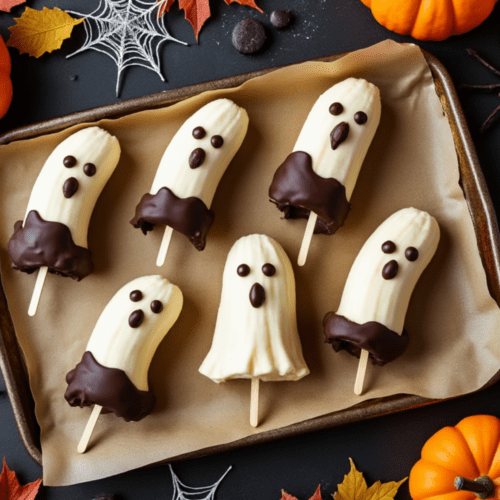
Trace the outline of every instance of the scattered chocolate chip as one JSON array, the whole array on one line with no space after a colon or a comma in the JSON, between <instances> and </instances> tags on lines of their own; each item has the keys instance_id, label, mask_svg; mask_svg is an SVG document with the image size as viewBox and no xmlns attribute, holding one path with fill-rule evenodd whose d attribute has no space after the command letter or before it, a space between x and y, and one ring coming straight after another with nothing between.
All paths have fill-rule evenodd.
<instances>
[{"instance_id":1,"label":"scattered chocolate chip","mask_svg":"<svg viewBox=\"0 0 500 500\"><path fill-rule=\"evenodd\" d=\"M250 291L250 296L249 294L250 301L253 307L256 308L260 307L265 301L265 291L263 287L259 283L255 283L252 287Z\"/></svg>"},{"instance_id":2,"label":"scattered chocolate chip","mask_svg":"<svg viewBox=\"0 0 500 500\"><path fill-rule=\"evenodd\" d=\"M358 124L362 125L366 123L368 118L365 112L360 111L356 113L355 112L354 119L357 124Z\"/></svg>"},{"instance_id":3,"label":"scattered chocolate chip","mask_svg":"<svg viewBox=\"0 0 500 500\"><path fill-rule=\"evenodd\" d=\"M143 295L141 291L139 290L135 290L131 292L129 297L131 301L136 302L140 301L143 297Z\"/></svg>"},{"instance_id":4,"label":"scattered chocolate chip","mask_svg":"<svg viewBox=\"0 0 500 500\"><path fill-rule=\"evenodd\" d=\"M250 272L250 268L249 266L245 264L241 264L237 269L237 274L242 277L243 277L247 276Z\"/></svg>"},{"instance_id":5,"label":"scattered chocolate chip","mask_svg":"<svg viewBox=\"0 0 500 500\"><path fill-rule=\"evenodd\" d=\"M397 261L393 260L390 260L384 267L382 271L382 275L384 279L388 280L392 279L397 275L399 267Z\"/></svg>"},{"instance_id":6,"label":"scattered chocolate chip","mask_svg":"<svg viewBox=\"0 0 500 500\"><path fill-rule=\"evenodd\" d=\"M382 247L381 247L383 252L387 254L393 253L396 249L396 246L394 242L390 241L387 241L383 243Z\"/></svg>"},{"instance_id":7,"label":"scattered chocolate chip","mask_svg":"<svg viewBox=\"0 0 500 500\"><path fill-rule=\"evenodd\" d=\"M414 247L408 247L405 251L405 256L407 259L408 260L412 262L418 259L419 254L418 250Z\"/></svg>"},{"instance_id":8,"label":"scattered chocolate chip","mask_svg":"<svg viewBox=\"0 0 500 500\"><path fill-rule=\"evenodd\" d=\"M63 160L63 165L67 168L71 168L75 166L77 162L76 158L70 155L67 155Z\"/></svg>"},{"instance_id":9,"label":"scattered chocolate chip","mask_svg":"<svg viewBox=\"0 0 500 500\"><path fill-rule=\"evenodd\" d=\"M84 173L88 176L91 177L96 174L96 166L92 163L86 163L83 168Z\"/></svg>"},{"instance_id":10,"label":"scattered chocolate chip","mask_svg":"<svg viewBox=\"0 0 500 500\"><path fill-rule=\"evenodd\" d=\"M291 11L283 9L279 9L281 10L276 10L271 13L270 20L273 26L279 29L286 28L290 23L292 19Z\"/></svg>"},{"instance_id":11,"label":"scattered chocolate chip","mask_svg":"<svg viewBox=\"0 0 500 500\"><path fill-rule=\"evenodd\" d=\"M158 300L153 300L155 301L152 301L150 306L153 313L158 314L163 311L163 306L162 302Z\"/></svg>"},{"instance_id":12,"label":"scattered chocolate chip","mask_svg":"<svg viewBox=\"0 0 500 500\"><path fill-rule=\"evenodd\" d=\"M195 148L197 149L193 150L189 158L189 164L190 168L195 169L199 167L203 164L204 161L206 156L205 151L201 148Z\"/></svg>"},{"instance_id":13,"label":"scattered chocolate chip","mask_svg":"<svg viewBox=\"0 0 500 500\"><path fill-rule=\"evenodd\" d=\"M134 328L138 328L142 323L144 319L144 312L141 310L134 310L129 317L129 323L130 327Z\"/></svg>"},{"instance_id":14,"label":"scattered chocolate chip","mask_svg":"<svg viewBox=\"0 0 500 500\"><path fill-rule=\"evenodd\" d=\"M70 198L77 192L79 185L79 183L77 179L73 177L71 177L66 180L63 186L63 193L65 197L66 198Z\"/></svg>"},{"instance_id":15,"label":"scattered chocolate chip","mask_svg":"<svg viewBox=\"0 0 500 500\"><path fill-rule=\"evenodd\" d=\"M329 111L332 115L336 116L342 113L344 109L341 103L337 102L335 102L330 106Z\"/></svg>"},{"instance_id":16,"label":"scattered chocolate chip","mask_svg":"<svg viewBox=\"0 0 500 500\"><path fill-rule=\"evenodd\" d=\"M234 27L232 34L232 43L238 51L244 54L253 54L262 48L266 39L265 31L262 25L258 20L251 18L245 18Z\"/></svg>"},{"instance_id":17,"label":"scattered chocolate chip","mask_svg":"<svg viewBox=\"0 0 500 500\"><path fill-rule=\"evenodd\" d=\"M349 124L345 122L341 122L332 130L331 135L331 146L334 151L342 142L343 142L347 139L349 132Z\"/></svg>"},{"instance_id":18,"label":"scattered chocolate chip","mask_svg":"<svg viewBox=\"0 0 500 500\"><path fill-rule=\"evenodd\" d=\"M192 134L195 139L201 139L205 137L206 133L205 129L203 127L199 126L199 127L194 128Z\"/></svg>"},{"instance_id":19,"label":"scattered chocolate chip","mask_svg":"<svg viewBox=\"0 0 500 500\"><path fill-rule=\"evenodd\" d=\"M223 138L219 135L216 135L211 138L211 144L214 148L218 149L218 148L222 147L222 146L224 142Z\"/></svg>"},{"instance_id":20,"label":"scattered chocolate chip","mask_svg":"<svg viewBox=\"0 0 500 500\"><path fill-rule=\"evenodd\" d=\"M263 274L269 277L274 276L276 272L276 270L275 266L269 263L267 263L263 265L262 270Z\"/></svg>"}]
</instances>

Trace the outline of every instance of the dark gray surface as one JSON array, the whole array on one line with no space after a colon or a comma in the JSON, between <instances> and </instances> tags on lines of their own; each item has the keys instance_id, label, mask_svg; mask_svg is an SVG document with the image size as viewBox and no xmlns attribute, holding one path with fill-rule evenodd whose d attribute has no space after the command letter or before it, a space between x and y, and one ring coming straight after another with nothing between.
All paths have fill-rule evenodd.
<instances>
[{"instance_id":1,"label":"dark gray surface","mask_svg":"<svg viewBox=\"0 0 500 500\"><path fill-rule=\"evenodd\" d=\"M142 68L132 68L126 71L120 98L115 97L116 67L107 56L91 51L66 59L83 41L83 29L77 26L72 38L64 43L62 50L34 59L10 49L13 61L14 100L8 114L0 122L0 132L46 119L127 99L238 74L362 48L387 38L411 42L410 38L392 34L375 22L369 10L358 0L257 0L265 14L234 4L228 6L221 0L211 0L212 15L200 34L200 44L196 45L191 27L175 5L166 22L172 35L190 43L189 48L167 42L161 50L163 70L168 81L164 84L155 73ZM500 417L500 388L498 384L486 390L451 401L377 419L174 464L174 469L182 481L192 486L203 486L215 482L231 464L233 469L222 483L216 499L279 499L282 488L304 500L312 495L318 483L322 483L324 499L329 498L349 468L348 457L352 457L369 482L395 480L408 475L426 439L442 426L455 424L463 417L478 413L487 413ZM492 16L480 27L467 34L439 43L417 43L441 60L456 83L496 83L500 80L466 54L465 47L473 47L500 67L500 7L496 7ZM45 488L39 498L56 499L89 500L100 492L115 493L125 500L171 498L173 490L168 466L158 466L87 484L61 488ZM500 102L498 96L460 93L481 164L498 214L500 210L500 125L484 136L477 135L481 123ZM41 470L25 452L16 429L8 397L0 392L0 456L6 456L9 466L17 471L22 482L33 481L41 475ZM231 32L234 25L246 16L258 18L266 27L270 39L266 50L255 56L245 56L237 52L231 44ZM97 0L27 0L30 7L40 9L44 6L90 12L97 4ZM271 26L268 15L276 8L287 8L293 11L296 20L290 29L279 31ZM14 17L20 17L25 5L14 8L11 14L0 13L0 33L6 38ZM400 500L409 500L408 486L401 486Z\"/></svg>"}]
</instances>

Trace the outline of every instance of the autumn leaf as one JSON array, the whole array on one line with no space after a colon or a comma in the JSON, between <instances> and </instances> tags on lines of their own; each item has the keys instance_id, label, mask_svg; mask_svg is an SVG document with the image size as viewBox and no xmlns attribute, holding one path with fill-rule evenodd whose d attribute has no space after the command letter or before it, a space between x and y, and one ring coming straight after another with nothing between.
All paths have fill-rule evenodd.
<instances>
[{"instance_id":1,"label":"autumn leaf","mask_svg":"<svg viewBox=\"0 0 500 500\"><path fill-rule=\"evenodd\" d=\"M11 8L20 4L24 3L26 0L0 0L0 10L6 12L10 12Z\"/></svg>"},{"instance_id":2,"label":"autumn leaf","mask_svg":"<svg viewBox=\"0 0 500 500\"><path fill-rule=\"evenodd\" d=\"M321 494L321 490L320 492L321 487L319 484L314 494L309 500L323 500ZM282 491L282 496L281 500L298 500L297 498L287 493L283 490Z\"/></svg>"},{"instance_id":3,"label":"autumn leaf","mask_svg":"<svg viewBox=\"0 0 500 500\"><path fill-rule=\"evenodd\" d=\"M35 499L42 481L41 479L23 486L20 485L15 472L10 470L7 465L4 456L2 471L0 477L0 500L31 500Z\"/></svg>"},{"instance_id":4,"label":"autumn leaf","mask_svg":"<svg viewBox=\"0 0 500 500\"><path fill-rule=\"evenodd\" d=\"M179 9L185 10L185 18L189 21L193 28L197 42L198 40L199 33L206 20L210 17L211 13L209 4L209 0L178 0ZM227 5L229 5L234 2L251 7L261 12L263 12L256 4L254 0L224 0ZM170 7L174 4L176 0L156 0L162 4L159 8L159 16L160 16L169 11Z\"/></svg>"},{"instance_id":5,"label":"autumn leaf","mask_svg":"<svg viewBox=\"0 0 500 500\"><path fill-rule=\"evenodd\" d=\"M353 459L349 459L351 464L351 469L349 473L345 475L343 483L338 485L338 491L332 495L335 500L392 500L396 494L399 487L407 478L405 478L398 482L394 482L382 483L378 481L368 488L362 473L357 470L352 460Z\"/></svg>"},{"instance_id":6,"label":"autumn leaf","mask_svg":"<svg viewBox=\"0 0 500 500\"><path fill-rule=\"evenodd\" d=\"M26 53L37 58L46 52L50 52L60 48L64 40L70 37L73 27L78 24L84 21L84 18L79 19L75 19L65 12L57 8L51 9L44 7L42 11L38 11L27 7L20 18L14 18L17 24L9 28L11 32L7 45L18 49L21 53Z\"/></svg>"}]
</instances>

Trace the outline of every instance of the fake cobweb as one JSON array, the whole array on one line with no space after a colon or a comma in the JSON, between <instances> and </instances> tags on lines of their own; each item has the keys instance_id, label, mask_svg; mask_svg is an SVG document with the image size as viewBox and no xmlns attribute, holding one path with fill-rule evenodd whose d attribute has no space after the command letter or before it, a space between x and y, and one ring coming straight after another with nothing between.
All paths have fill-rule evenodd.
<instances>
[{"instance_id":1,"label":"fake cobweb","mask_svg":"<svg viewBox=\"0 0 500 500\"><path fill-rule=\"evenodd\" d=\"M128 66L141 66L151 70L158 74L162 81L165 81L160 69L159 48L164 41L171 41L186 45L186 43L171 37L165 26L165 15L159 17L158 10L168 0L100 0L97 8L90 15L68 10L68 13L85 18L84 26L86 34L86 39L82 47L66 57L71 57L86 50L93 50L106 54L114 60L118 68L116 88L116 95L119 95L122 73Z\"/></svg>"},{"instance_id":2,"label":"fake cobweb","mask_svg":"<svg viewBox=\"0 0 500 500\"><path fill-rule=\"evenodd\" d=\"M186 485L181 482L172 469L171 465L169 465L170 471L171 472L174 489L172 500L214 500L216 491L219 485L231 469L231 465L219 480L212 485L204 487L191 487Z\"/></svg>"}]
</instances>

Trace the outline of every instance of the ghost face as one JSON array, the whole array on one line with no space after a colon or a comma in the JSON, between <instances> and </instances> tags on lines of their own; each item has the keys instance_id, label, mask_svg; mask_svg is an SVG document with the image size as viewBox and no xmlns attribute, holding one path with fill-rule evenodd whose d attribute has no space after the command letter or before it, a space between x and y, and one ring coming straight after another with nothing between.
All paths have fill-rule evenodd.
<instances>
[{"instance_id":1,"label":"ghost face","mask_svg":"<svg viewBox=\"0 0 500 500\"><path fill-rule=\"evenodd\" d=\"M281 246L273 239L264 235L251 235L239 239L229 252L224 271L222 293L212 347L200 369L202 373L218 382L233 378L247 378L258 377L264 380L296 380L308 373L303 357L297 329L295 305L295 285L293 271L290 261Z\"/></svg>"},{"instance_id":2,"label":"ghost face","mask_svg":"<svg viewBox=\"0 0 500 500\"><path fill-rule=\"evenodd\" d=\"M163 156L157 171L150 193L154 195L163 187L167 187L177 196L181 198L193 196L202 200L209 209L219 181L244 139L248 125L248 116L245 110L241 108L229 99L218 99L205 105L185 121L172 139Z\"/></svg>"},{"instance_id":3,"label":"ghost face","mask_svg":"<svg viewBox=\"0 0 500 500\"><path fill-rule=\"evenodd\" d=\"M337 314L361 325L370 321L376 321L399 334L403 331L404 321L410 298L417 281L436 251L440 236L439 227L435 219L425 212L412 208L407 208L397 212L383 222L366 242L356 258L348 277Z\"/></svg>"},{"instance_id":4,"label":"ghost face","mask_svg":"<svg viewBox=\"0 0 500 500\"><path fill-rule=\"evenodd\" d=\"M304 151L311 156L313 169L317 174L325 178L333 178L340 182L346 189L346 197L349 201L362 164L380 121L381 108L379 91L376 86L362 79L349 78L330 88L319 97L309 114L294 147L294 151Z\"/></svg>"}]
</instances>

